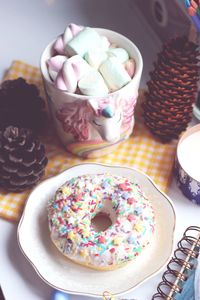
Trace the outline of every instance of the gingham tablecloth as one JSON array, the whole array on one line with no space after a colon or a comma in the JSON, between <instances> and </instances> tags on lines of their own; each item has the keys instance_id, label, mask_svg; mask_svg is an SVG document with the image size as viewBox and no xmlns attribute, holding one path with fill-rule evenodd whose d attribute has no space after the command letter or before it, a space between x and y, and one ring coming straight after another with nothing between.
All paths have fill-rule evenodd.
<instances>
[{"instance_id":1,"label":"gingham tablecloth","mask_svg":"<svg viewBox=\"0 0 200 300\"><path fill-rule=\"evenodd\" d=\"M132 167L136 168L144 172L150 176L162 191L166 192L169 184L170 176L172 172L176 147L176 143L163 144L153 138L144 125L142 119L136 108L136 124L132 135L128 140L124 142L112 153L106 156L94 159L82 159L74 156L66 152L52 131L41 137L41 141L45 144L48 158L49 160L46 170L45 178L52 176L73 165L88 162L94 162ZM0 194L0 216L10 220L18 221L21 215L25 202L30 191L28 191L21 193L8 193L1 191ZM28 82L36 84L42 91L42 83L39 69L20 61L14 61L3 79L14 79L20 77L24 77ZM143 96L141 92L140 101Z\"/></svg>"}]
</instances>

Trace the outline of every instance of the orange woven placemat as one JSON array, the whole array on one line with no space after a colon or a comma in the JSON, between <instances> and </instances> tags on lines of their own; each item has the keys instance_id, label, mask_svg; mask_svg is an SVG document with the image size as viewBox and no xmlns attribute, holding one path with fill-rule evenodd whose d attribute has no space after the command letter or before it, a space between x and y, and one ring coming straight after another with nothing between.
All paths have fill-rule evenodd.
<instances>
[{"instance_id":1,"label":"orange woven placemat","mask_svg":"<svg viewBox=\"0 0 200 300\"><path fill-rule=\"evenodd\" d=\"M163 144L154 139L143 124L142 118L138 116L136 111L136 124L132 135L128 140L124 142L112 153L106 156L94 159L82 159L67 153L58 140L52 130L44 136L40 138L45 145L47 154L49 161L46 170L45 178L52 176L73 165L88 162L94 162L132 167L139 169L149 175L155 182L162 191L166 192L168 186L171 173L173 167L174 157L176 149L176 143ZM16 221L20 218L25 202L30 191L28 191L21 193L8 193L0 191L0 216L7 219ZM20 61L14 61L3 79L14 79L20 77L25 78L28 82L36 84L42 90L42 82L39 69Z\"/></svg>"}]
</instances>

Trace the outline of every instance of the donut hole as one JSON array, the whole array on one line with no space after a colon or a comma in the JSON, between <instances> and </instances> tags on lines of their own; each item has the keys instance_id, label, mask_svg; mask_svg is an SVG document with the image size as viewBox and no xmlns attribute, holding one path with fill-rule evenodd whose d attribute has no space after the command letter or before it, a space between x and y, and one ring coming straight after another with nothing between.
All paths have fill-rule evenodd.
<instances>
[{"instance_id":1,"label":"donut hole","mask_svg":"<svg viewBox=\"0 0 200 300\"><path fill-rule=\"evenodd\" d=\"M106 231L112 224L113 223L110 217L110 215L104 212L101 212L97 213L91 221L91 224L95 231L96 232Z\"/></svg>"}]
</instances>

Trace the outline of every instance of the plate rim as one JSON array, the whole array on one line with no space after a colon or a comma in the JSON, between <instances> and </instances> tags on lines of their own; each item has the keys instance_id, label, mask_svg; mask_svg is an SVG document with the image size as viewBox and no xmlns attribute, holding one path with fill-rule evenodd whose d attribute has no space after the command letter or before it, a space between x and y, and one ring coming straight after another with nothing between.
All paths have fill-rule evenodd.
<instances>
[{"instance_id":1,"label":"plate rim","mask_svg":"<svg viewBox=\"0 0 200 300\"><path fill-rule=\"evenodd\" d=\"M137 172L141 174L148 179L148 180L159 193L166 198L168 204L170 204L173 214L173 228L171 233L172 239L170 243L171 247L167 257L166 256L165 261L162 266L157 269L145 278L132 287L128 289L118 293L112 293L113 296L117 297L122 296L133 291L137 287L146 281L154 276L166 266L173 252L174 242L174 236L176 225L176 216L175 207L172 201L157 185L151 178L151 177L142 171L136 168L132 167L118 165L114 165L99 163L87 162L89 163L80 163L69 167L57 174L49 178L45 179L35 186L28 196L19 222L17 228L17 241L20 249L22 253L27 260L31 265L40 278L48 285L52 287L57 290L70 294L74 295L94 297L99 298L103 298L103 293L102 295L86 292L88 293L82 292L69 290L58 287L49 281L41 274L39 270L26 253L23 248L20 241L20 229L24 221L27 210L29 200L36 189L40 188L40 186L46 184L47 182L55 180L57 178L62 176L62 174L72 169L88 165L95 165L110 168L117 168L126 169Z\"/></svg>"}]
</instances>

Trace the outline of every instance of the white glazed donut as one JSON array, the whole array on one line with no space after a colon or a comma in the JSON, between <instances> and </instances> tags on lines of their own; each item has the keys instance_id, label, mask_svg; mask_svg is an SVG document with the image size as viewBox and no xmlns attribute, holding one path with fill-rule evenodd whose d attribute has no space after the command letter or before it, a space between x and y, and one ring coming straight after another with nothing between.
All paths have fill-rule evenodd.
<instances>
[{"instance_id":1,"label":"white glazed donut","mask_svg":"<svg viewBox=\"0 0 200 300\"><path fill-rule=\"evenodd\" d=\"M111 270L119 267L138 256L143 250L146 245L150 243L153 235L155 226L153 209L150 202L144 195L138 185L126 178L105 173L106 174L86 175L72 178L57 190L55 198L50 200L48 204L48 215L51 238L56 247L67 257L77 263L92 268L100 270ZM92 219L100 213L108 214L113 224L104 231L96 231L92 224Z\"/></svg>"}]
</instances>

